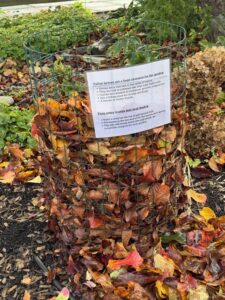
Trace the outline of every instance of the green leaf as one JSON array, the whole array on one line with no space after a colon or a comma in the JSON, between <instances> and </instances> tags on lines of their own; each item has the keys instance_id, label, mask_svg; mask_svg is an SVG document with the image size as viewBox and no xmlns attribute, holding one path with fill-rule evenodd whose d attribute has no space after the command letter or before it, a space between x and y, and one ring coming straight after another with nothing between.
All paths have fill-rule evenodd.
<instances>
[{"instance_id":1,"label":"green leaf","mask_svg":"<svg viewBox=\"0 0 225 300\"><path fill-rule=\"evenodd\" d=\"M223 92L221 92L218 96L216 100L216 102L219 104L223 104L221 103L225 102L225 93Z\"/></svg>"},{"instance_id":2,"label":"green leaf","mask_svg":"<svg viewBox=\"0 0 225 300\"><path fill-rule=\"evenodd\" d=\"M111 279L115 279L122 273L126 271L126 269L122 268L118 270L116 270L110 273L110 277Z\"/></svg>"},{"instance_id":3,"label":"green leaf","mask_svg":"<svg viewBox=\"0 0 225 300\"><path fill-rule=\"evenodd\" d=\"M179 243L180 244L186 244L186 234L181 232L172 233L168 232L168 233L163 234L161 237L162 244L163 243L167 244L173 241L175 241Z\"/></svg>"},{"instance_id":4,"label":"green leaf","mask_svg":"<svg viewBox=\"0 0 225 300\"><path fill-rule=\"evenodd\" d=\"M187 161L188 165L192 168L195 168L201 164L201 160L197 159L193 160L189 157L188 156Z\"/></svg>"}]
</instances>

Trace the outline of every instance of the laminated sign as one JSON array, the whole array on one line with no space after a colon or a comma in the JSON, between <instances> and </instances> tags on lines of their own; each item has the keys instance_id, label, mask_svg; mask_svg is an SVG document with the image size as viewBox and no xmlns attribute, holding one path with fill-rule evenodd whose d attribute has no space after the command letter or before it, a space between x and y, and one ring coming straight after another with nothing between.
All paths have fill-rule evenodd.
<instances>
[{"instance_id":1,"label":"laminated sign","mask_svg":"<svg viewBox=\"0 0 225 300\"><path fill-rule=\"evenodd\" d=\"M93 117L96 137L101 138L132 134L147 130L170 123L171 121L171 104L170 81L170 59L165 59L154 62L128 67L106 70L86 72Z\"/></svg>"}]
</instances>

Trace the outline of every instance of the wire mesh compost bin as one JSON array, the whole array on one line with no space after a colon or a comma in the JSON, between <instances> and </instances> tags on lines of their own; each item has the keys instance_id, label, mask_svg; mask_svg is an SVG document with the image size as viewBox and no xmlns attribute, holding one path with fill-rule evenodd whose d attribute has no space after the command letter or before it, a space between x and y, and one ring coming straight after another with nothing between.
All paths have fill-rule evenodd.
<instances>
[{"instance_id":1,"label":"wire mesh compost bin","mask_svg":"<svg viewBox=\"0 0 225 300\"><path fill-rule=\"evenodd\" d=\"M139 263L151 261L151 248L159 242L160 233L168 229L184 205L185 199L182 184L184 179L183 168L183 142L185 130L185 110L186 34L183 28L175 25L154 21L150 21L136 25L135 30L122 35L104 31L99 24L87 25L87 37L81 36L82 29L78 26L65 34L71 38L68 43L64 32L53 33L49 31L35 34L30 37L25 46L30 70L34 102L37 112L33 119L32 134L38 139L42 168L46 183L45 194L49 225L61 242L65 255L69 256L68 271L71 275L81 274L75 278L74 290L87 297L90 289L96 294L96 299L100 299L113 292L113 276L109 278L108 285L101 282L96 274L107 274L107 270L113 269L112 264L113 260L135 256L139 258ZM104 71L112 72L119 69L126 82L126 76L133 67L149 69L149 75L154 62L168 61L171 72L170 82L171 100L169 104L170 122L165 122L163 113L160 126L151 126L143 131L133 133L131 110L123 110L121 114L129 119L120 128L122 134L127 126L132 133L122 135L118 134L113 136L113 126L108 137L96 137L95 126L99 119L92 115L98 104L91 102L91 91L88 87L87 79L90 74L103 74L102 79L104 85ZM114 85L116 80L115 75L110 82L106 79L107 90L100 90L100 106L106 113L110 106L117 112L121 112L121 101L133 101L135 95L141 99L137 107L153 109L152 99L145 90L152 89L164 89L158 76L150 81L135 68L132 85L121 85L122 78ZM123 265L131 275L139 264L131 265L125 261ZM115 115L110 116L105 113L103 120L110 120L118 125ZM153 99L160 106L164 99ZM132 116L139 113L133 109ZM55 43L60 51L55 52ZM124 93L129 96L124 100ZM94 284L89 283L91 277ZM87 280L87 271L90 277Z\"/></svg>"}]
</instances>

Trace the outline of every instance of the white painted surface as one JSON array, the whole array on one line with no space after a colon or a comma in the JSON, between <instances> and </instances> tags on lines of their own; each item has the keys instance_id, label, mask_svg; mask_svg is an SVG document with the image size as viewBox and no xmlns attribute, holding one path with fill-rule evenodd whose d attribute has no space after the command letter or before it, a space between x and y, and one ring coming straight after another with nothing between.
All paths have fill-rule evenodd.
<instances>
[{"instance_id":1,"label":"white painted surface","mask_svg":"<svg viewBox=\"0 0 225 300\"><path fill-rule=\"evenodd\" d=\"M54 9L58 6L68 6L72 5L75 1L61 1L63 2L51 3L32 4L15 6L2 7L1 9L2 9L4 13L3 15L11 16L15 15L19 15L29 13L37 13L41 11L41 10ZM101 12L106 11L115 10L121 7L127 7L131 2L131 0L100 0L83 0L82 2L85 7L92 10L94 12Z\"/></svg>"}]
</instances>

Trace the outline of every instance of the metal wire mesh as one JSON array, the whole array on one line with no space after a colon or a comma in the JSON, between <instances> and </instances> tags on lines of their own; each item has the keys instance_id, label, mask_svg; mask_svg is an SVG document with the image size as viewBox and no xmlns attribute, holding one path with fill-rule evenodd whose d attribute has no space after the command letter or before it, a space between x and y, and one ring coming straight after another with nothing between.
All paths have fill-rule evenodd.
<instances>
[{"instance_id":1,"label":"metal wire mesh","mask_svg":"<svg viewBox=\"0 0 225 300\"><path fill-rule=\"evenodd\" d=\"M132 239L136 241L140 248L140 252L146 251L144 246L147 239L152 241L150 234L156 226L162 225L167 222L166 215L176 215L183 203L184 196L182 191L183 173L183 156L182 151L185 128L185 92L186 52L186 34L184 28L171 24L154 21L149 21L136 27L138 34L149 47L138 50L142 58L141 63L167 58L171 60L172 123L155 130L154 129L130 135L111 138L96 139L94 131L86 81L85 72L92 70L112 69L120 66L127 66L127 53L123 52L118 58L105 54L97 55L92 53L90 45L103 36L98 23L86 26L87 32L87 38L81 37L81 27L77 26L69 32L59 32L56 36L51 36L51 30L36 34L30 37L25 46L29 66L35 106L38 114L34 117L35 132L39 139L39 145L41 153L41 165L47 181L46 192L48 194L49 216L51 224L57 223L56 235L67 245L73 246L88 240L89 245L100 244L103 239L111 238L120 241L124 230L132 230ZM65 35L74 37L74 45L67 44ZM53 40L58 42L57 46L60 51L55 52L51 44ZM150 175L149 180L144 180L144 169ZM104 230L101 230L101 223L104 219ZM167 36L165 40L165 31Z\"/></svg>"}]
</instances>

